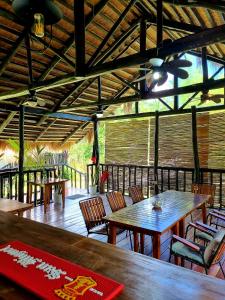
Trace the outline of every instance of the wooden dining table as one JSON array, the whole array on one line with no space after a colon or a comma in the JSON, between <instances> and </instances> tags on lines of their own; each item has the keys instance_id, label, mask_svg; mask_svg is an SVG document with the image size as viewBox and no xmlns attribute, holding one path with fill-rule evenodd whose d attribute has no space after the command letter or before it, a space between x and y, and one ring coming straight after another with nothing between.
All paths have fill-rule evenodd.
<instances>
[{"instance_id":1,"label":"wooden dining table","mask_svg":"<svg viewBox=\"0 0 225 300\"><path fill-rule=\"evenodd\" d=\"M184 236L185 218L193 212L196 208L201 208L203 222L206 223L207 214L206 213L206 204L209 200L209 196L207 195L194 194L190 192L184 192L169 190L164 192L122 209L109 215L104 218L109 224L109 242L112 244L116 244L116 234L117 228L133 231L134 235L134 251L137 252L139 248L138 238L138 234L141 233L141 251L143 254L144 248L144 235L151 235L153 243L153 257L160 259L160 239L162 234L171 229L173 233L182 237ZM155 201L161 201L161 209L155 209L153 205Z\"/></svg>"},{"instance_id":2,"label":"wooden dining table","mask_svg":"<svg viewBox=\"0 0 225 300\"><path fill-rule=\"evenodd\" d=\"M15 214L16 214L19 216L23 216L23 212L32 208L33 208L33 204L27 203L22 203L16 200L8 199L4 198L0 198L0 211L9 212Z\"/></svg>"},{"instance_id":3,"label":"wooden dining table","mask_svg":"<svg viewBox=\"0 0 225 300\"><path fill-rule=\"evenodd\" d=\"M69 261L80 265L117 281L125 285L124 292L116 299L121 300L207 300L225 300L225 295L224 280L214 278L158 260L130 251L118 248L112 245L104 243L70 232L54 227L18 217L8 213L0 212L1 227L0 234L0 245L14 240L18 240L58 256ZM0 299L15 300L30 300L38 299L26 290L13 282L0 275Z\"/></svg>"},{"instance_id":4,"label":"wooden dining table","mask_svg":"<svg viewBox=\"0 0 225 300\"><path fill-rule=\"evenodd\" d=\"M44 213L48 212L47 211L47 208L50 202L51 195L52 189L53 186L57 186L61 189L62 199L62 203L63 209L65 206L65 183L69 180L67 179L55 178L52 178L48 179L28 181L28 195L27 202L30 203L32 202L32 187L39 186L43 189L43 195L44 209Z\"/></svg>"}]
</instances>

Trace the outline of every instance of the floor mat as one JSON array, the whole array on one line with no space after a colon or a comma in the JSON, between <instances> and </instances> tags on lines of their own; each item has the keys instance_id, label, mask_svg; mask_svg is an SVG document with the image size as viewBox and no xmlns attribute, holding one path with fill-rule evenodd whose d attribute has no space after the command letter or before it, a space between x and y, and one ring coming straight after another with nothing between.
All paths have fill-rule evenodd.
<instances>
[{"instance_id":1,"label":"floor mat","mask_svg":"<svg viewBox=\"0 0 225 300\"><path fill-rule=\"evenodd\" d=\"M73 200L77 200L77 199L85 197L85 195L83 194L74 194L76 195L67 196L66 199Z\"/></svg>"}]
</instances>

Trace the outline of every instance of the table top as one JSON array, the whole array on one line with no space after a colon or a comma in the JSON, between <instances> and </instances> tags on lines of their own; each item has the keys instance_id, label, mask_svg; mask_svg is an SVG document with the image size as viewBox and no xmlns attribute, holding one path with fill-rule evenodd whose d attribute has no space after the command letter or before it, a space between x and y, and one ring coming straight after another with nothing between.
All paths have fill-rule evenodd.
<instances>
[{"instance_id":1,"label":"table top","mask_svg":"<svg viewBox=\"0 0 225 300\"><path fill-rule=\"evenodd\" d=\"M170 190L129 206L111 214L105 217L106 220L118 225L121 224L128 226L128 227L137 228L145 231L162 233L170 228L197 208L200 207L203 203L208 201L209 197L208 195L203 195L195 194L188 192L180 192L178 191ZM162 204L161 209L153 209L153 202L159 199Z\"/></svg>"},{"instance_id":2,"label":"table top","mask_svg":"<svg viewBox=\"0 0 225 300\"><path fill-rule=\"evenodd\" d=\"M115 246L97 241L60 229L2 212L0 212L1 227L0 236L0 243L5 243L14 240L19 240L23 242L39 248L99 273L109 277L125 285L125 289L118 299L119 300L198 300L225 300L225 295L224 280L218 279L208 276L158 260L127 250L120 249ZM34 296L7 279L0 277L0 299L21 300L36 299Z\"/></svg>"},{"instance_id":3,"label":"table top","mask_svg":"<svg viewBox=\"0 0 225 300\"><path fill-rule=\"evenodd\" d=\"M9 212L21 212L28 209L32 208L33 206L32 204L24 203L22 203L16 200L4 199L0 198L0 211Z\"/></svg>"},{"instance_id":4,"label":"table top","mask_svg":"<svg viewBox=\"0 0 225 300\"><path fill-rule=\"evenodd\" d=\"M33 185L53 185L67 182L70 179L58 178L48 178L50 179L41 180L43 181L37 180L30 180L27 182Z\"/></svg>"}]
</instances>

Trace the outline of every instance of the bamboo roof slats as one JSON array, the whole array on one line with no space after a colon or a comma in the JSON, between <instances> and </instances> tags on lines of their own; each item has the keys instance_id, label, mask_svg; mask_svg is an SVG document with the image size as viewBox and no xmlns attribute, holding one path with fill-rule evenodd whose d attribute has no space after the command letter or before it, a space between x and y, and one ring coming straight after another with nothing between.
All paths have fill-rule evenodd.
<instances>
[{"instance_id":1,"label":"bamboo roof slats","mask_svg":"<svg viewBox=\"0 0 225 300\"><path fill-rule=\"evenodd\" d=\"M84 9L85 17L86 62L94 66L138 53L140 48L139 41L140 28L139 23L142 17L151 20L147 25L146 48L150 49L156 46L156 0L135 1L117 0L86 0ZM65 76L70 76L75 73L75 66L74 19L73 0L54 0L63 12L63 18L53 26L51 43L44 52L32 51L32 65L35 84L49 80L53 80ZM28 87L28 74L27 53L24 41L26 30L13 11L10 0L1 0L0 8L0 94ZM170 38L174 40L205 28L211 28L224 24L224 14L220 11L202 7L176 6L169 1L165 1L163 5L163 15L165 23L163 34L164 39ZM59 137L59 142L72 140L76 141L86 134L86 129L82 130L85 121L60 120L44 115L35 115L25 113L25 136L32 140L55 140L54 135ZM95 78L90 78L83 81L55 87L50 89L38 91L36 96L52 101L52 104L47 103L43 111L54 112L63 107L67 107L76 104L80 105L97 101L98 93L98 86ZM102 100L106 101L121 96L132 96L135 92L131 87L127 86L126 82L132 83L139 73L139 69L125 68L113 71L115 75L108 73L101 76ZM3 110L3 104L11 104L16 106L28 96L16 97L0 102L0 132L4 133L0 138L6 139L7 135L17 137L15 126L18 121L18 114ZM221 42L207 46L208 54L223 59L225 55L225 44ZM98 107L93 107L87 107L71 112L83 116L92 116ZM35 49L43 49L44 45L40 41L32 38L31 47ZM48 46L51 33L49 26L46 31L47 37L45 42ZM27 124L32 124L32 131ZM47 125L48 129L43 131Z\"/></svg>"}]
</instances>

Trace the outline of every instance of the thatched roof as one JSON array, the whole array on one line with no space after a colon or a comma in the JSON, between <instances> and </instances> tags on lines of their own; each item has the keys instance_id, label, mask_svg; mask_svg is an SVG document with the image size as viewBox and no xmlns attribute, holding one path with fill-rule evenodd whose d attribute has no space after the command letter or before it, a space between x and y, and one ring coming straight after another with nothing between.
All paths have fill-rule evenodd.
<instances>
[{"instance_id":1,"label":"thatched roof","mask_svg":"<svg viewBox=\"0 0 225 300\"><path fill-rule=\"evenodd\" d=\"M139 38L140 27L138 26L140 19L146 16L148 20L147 27L147 50L156 46L156 28L155 24L156 10L156 0L135 1L121 0L87 0L85 5L86 23L86 62L90 61L92 57L99 48L103 40L129 4L133 1L133 4L122 21L118 23L117 27L97 56L93 66L99 62L105 62L140 52ZM45 110L54 112L61 107L67 107L75 103L80 104L98 100L97 78L90 78L81 82L63 85L43 91L38 91L37 95L44 99L52 100L54 105L47 103L43 111L38 114L30 113L25 113L25 136L26 140L51 141L57 141L62 143L68 140L76 142L86 134L90 127L86 121L52 118L54 117L41 117ZM13 12L10 0L0 0L0 62L0 99L2 93L20 89L28 85L28 77L27 54L24 40L25 34L25 28L19 24ZM32 52L32 60L33 74L35 82L57 78L74 72L75 51L74 44L74 16L72 0L57 0L55 2L63 12L64 18L53 26L53 36L50 47L43 53ZM163 37L175 40L189 34L205 28L210 28L224 24L224 13L218 9L209 9L202 7L181 7L168 3L164 3L164 32ZM134 91L126 86L123 80L131 82L138 74L138 70L125 68L101 76L102 92L102 99L106 100L118 96L125 96L134 95ZM18 137L18 112L13 112L8 108L3 110L4 103L0 103L0 125L1 139ZM222 61L225 54L225 46L222 42L207 47L208 54ZM70 113L82 116L91 116L96 112L97 107L86 107ZM25 97L16 97L4 101L16 107ZM30 46L34 48L42 47L41 43L35 42ZM112 48L118 41L118 47ZM114 49L110 55L109 49ZM131 33L126 37L125 32ZM164 1L173 3L177 1Z\"/></svg>"}]
</instances>

